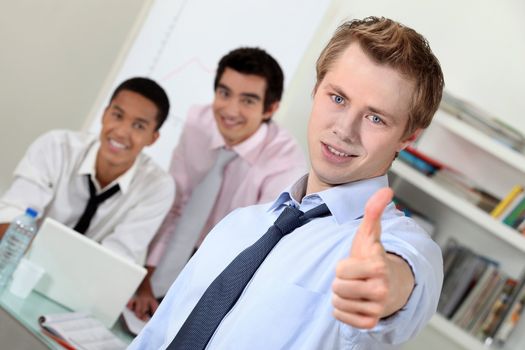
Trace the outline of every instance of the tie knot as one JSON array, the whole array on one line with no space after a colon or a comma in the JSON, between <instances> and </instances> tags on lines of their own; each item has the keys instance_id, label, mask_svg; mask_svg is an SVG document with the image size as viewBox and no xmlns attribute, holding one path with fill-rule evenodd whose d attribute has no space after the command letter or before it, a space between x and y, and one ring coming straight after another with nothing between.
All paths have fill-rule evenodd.
<instances>
[{"instance_id":1,"label":"tie knot","mask_svg":"<svg viewBox=\"0 0 525 350\"><path fill-rule=\"evenodd\" d=\"M215 279L206 290L192 311L167 349L172 350L202 350L206 348L208 343L219 325L236 303L245 288L265 259L282 237L315 217L325 216L330 213L326 205L323 204L305 213L288 205L281 213L275 222L263 236L252 245L240 253Z\"/></svg>"},{"instance_id":2,"label":"tie knot","mask_svg":"<svg viewBox=\"0 0 525 350\"><path fill-rule=\"evenodd\" d=\"M330 212L326 204L322 204L306 212L302 212L302 211L291 206L287 206L279 216L273 225L278 228L283 236L289 233L308 222L310 220L316 217L320 217L330 215Z\"/></svg>"},{"instance_id":3,"label":"tie knot","mask_svg":"<svg viewBox=\"0 0 525 350\"><path fill-rule=\"evenodd\" d=\"M275 222L274 225L280 230L282 235L286 235L295 229L303 224L301 217L304 213L296 208L289 206L287 206L279 216Z\"/></svg>"}]
</instances>

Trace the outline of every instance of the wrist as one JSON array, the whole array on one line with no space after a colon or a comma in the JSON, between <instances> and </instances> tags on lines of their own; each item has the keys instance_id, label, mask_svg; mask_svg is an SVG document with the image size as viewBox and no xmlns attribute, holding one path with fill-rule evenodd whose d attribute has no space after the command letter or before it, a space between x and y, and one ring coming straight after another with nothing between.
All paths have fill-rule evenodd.
<instances>
[{"instance_id":1,"label":"wrist","mask_svg":"<svg viewBox=\"0 0 525 350\"><path fill-rule=\"evenodd\" d=\"M387 257L392 272L390 284L397 286L390 289L390 300L387 304L386 313L383 317L388 317L400 310L406 305L415 286L415 278L412 269L406 260L397 254L388 252Z\"/></svg>"}]
</instances>

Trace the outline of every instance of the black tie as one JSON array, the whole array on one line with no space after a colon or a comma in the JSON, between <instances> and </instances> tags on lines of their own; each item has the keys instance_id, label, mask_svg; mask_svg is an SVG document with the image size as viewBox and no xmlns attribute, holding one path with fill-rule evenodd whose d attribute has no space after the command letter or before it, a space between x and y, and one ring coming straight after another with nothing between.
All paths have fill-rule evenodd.
<instances>
[{"instance_id":1,"label":"black tie","mask_svg":"<svg viewBox=\"0 0 525 350\"><path fill-rule=\"evenodd\" d=\"M107 199L116 193L120 190L119 184L116 184L107 190L97 196L96 189L90 175L87 175L88 184L89 184L90 197L88 202L82 215L75 226L74 230L80 233L84 234L90 226L90 223L97 210L98 206Z\"/></svg>"},{"instance_id":2,"label":"black tie","mask_svg":"<svg viewBox=\"0 0 525 350\"><path fill-rule=\"evenodd\" d=\"M172 350L204 350L223 318L235 304L247 284L266 257L282 237L303 225L313 218L329 215L330 212L325 203L304 213L292 207L286 207L274 223L260 239L240 253L217 277L206 290L167 349Z\"/></svg>"}]
</instances>

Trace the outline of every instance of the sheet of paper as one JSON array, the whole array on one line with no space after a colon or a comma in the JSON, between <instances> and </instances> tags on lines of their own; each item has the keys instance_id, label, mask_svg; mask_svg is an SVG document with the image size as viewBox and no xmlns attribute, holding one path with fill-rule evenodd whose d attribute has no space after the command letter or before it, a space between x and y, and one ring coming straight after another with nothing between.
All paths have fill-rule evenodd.
<instances>
[{"instance_id":1,"label":"sheet of paper","mask_svg":"<svg viewBox=\"0 0 525 350\"><path fill-rule=\"evenodd\" d=\"M86 314L77 312L72 313L46 315L39 317L39 323L44 329L73 347L78 349L87 350L124 350L127 346L122 340L118 338L112 333L98 320Z\"/></svg>"}]
</instances>

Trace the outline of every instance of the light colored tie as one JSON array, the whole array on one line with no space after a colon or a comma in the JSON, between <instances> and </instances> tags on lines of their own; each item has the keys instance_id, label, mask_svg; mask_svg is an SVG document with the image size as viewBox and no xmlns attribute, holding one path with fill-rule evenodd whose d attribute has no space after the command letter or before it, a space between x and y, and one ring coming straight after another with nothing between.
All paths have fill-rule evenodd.
<instances>
[{"instance_id":1,"label":"light colored tie","mask_svg":"<svg viewBox=\"0 0 525 350\"><path fill-rule=\"evenodd\" d=\"M213 208L221 187L225 167L236 155L235 151L222 148L219 149L217 158L213 166L198 185L194 189L188 202L184 208L182 214L178 219L175 226L175 230L167 246L163 257L156 268L151 281L155 297L160 297L164 296L171 285L189 259L201 235L202 231Z\"/></svg>"}]
</instances>

